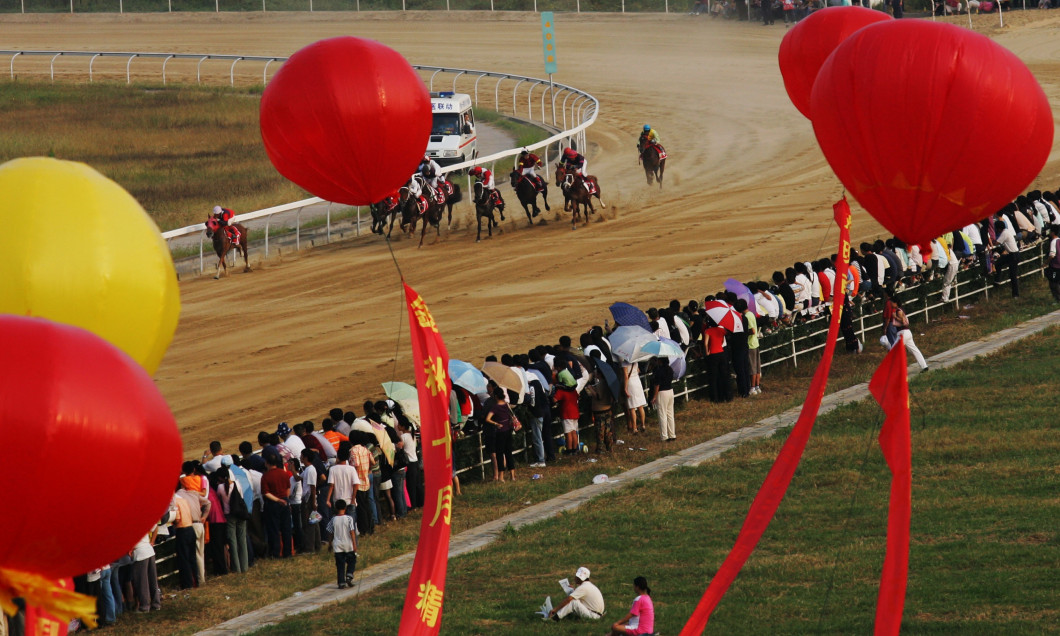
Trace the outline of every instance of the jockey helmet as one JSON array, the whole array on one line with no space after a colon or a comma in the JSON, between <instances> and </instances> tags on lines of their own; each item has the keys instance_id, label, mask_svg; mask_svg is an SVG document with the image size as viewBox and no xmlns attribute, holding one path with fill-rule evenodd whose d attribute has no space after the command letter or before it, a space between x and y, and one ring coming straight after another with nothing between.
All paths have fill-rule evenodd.
<instances>
[{"instance_id":1,"label":"jockey helmet","mask_svg":"<svg viewBox=\"0 0 1060 636\"><path fill-rule=\"evenodd\" d=\"M651 131L651 127L649 124L645 124L643 128L644 133L645 132L647 132Z\"/></svg>"},{"instance_id":2,"label":"jockey helmet","mask_svg":"<svg viewBox=\"0 0 1060 636\"><path fill-rule=\"evenodd\" d=\"M469 174L476 176L478 176L482 174L483 170L480 166L476 166L469 171Z\"/></svg>"},{"instance_id":3,"label":"jockey helmet","mask_svg":"<svg viewBox=\"0 0 1060 636\"><path fill-rule=\"evenodd\" d=\"M569 158L573 158L577 155L576 151L572 148L567 148L564 152L564 156Z\"/></svg>"},{"instance_id":4,"label":"jockey helmet","mask_svg":"<svg viewBox=\"0 0 1060 636\"><path fill-rule=\"evenodd\" d=\"M214 206L213 209L213 213L217 215L219 215L223 213L223 209L219 206Z\"/></svg>"}]
</instances>

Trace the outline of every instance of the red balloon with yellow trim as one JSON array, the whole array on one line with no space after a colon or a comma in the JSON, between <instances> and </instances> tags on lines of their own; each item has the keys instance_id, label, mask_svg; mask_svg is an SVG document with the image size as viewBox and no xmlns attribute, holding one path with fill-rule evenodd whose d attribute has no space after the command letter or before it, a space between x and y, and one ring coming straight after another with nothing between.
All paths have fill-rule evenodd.
<instances>
[{"instance_id":1,"label":"red balloon with yellow trim","mask_svg":"<svg viewBox=\"0 0 1060 636\"><path fill-rule=\"evenodd\" d=\"M0 431L5 455L0 464L0 482L12 487L4 500L0 528L0 570L13 570L55 579L79 575L109 563L130 550L158 521L169 505L181 467L182 445L176 423L166 403L146 371L128 355L89 331L39 318L0 314Z\"/></svg>"},{"instance_id":2,"label":"red balloon with yellow trim","mask_svg":"<svg viewBox=\"0 0 1060 636\"><path fill-rule=\"evenodd\" d=\"M824 155L845 187L877 221L904 242L923 244L943 234L989 216L1022 192L1042 170L1052 146L1054 124L1049 102L1030 70L1012 53L985 36L952 25L919 20L897 20L864 27L842 42L821 68L812 91L811 112L814 131Z\"/></svg>"},{"instance_id":3,"label":"red balloon with yellow trim","mask_svg":"<svg viewBox=\"0 0 1060 636\"><path fill-rule=\"evenodd\" d=\"M377 42L348 36L319 41L294 53L270 81L263 94L260 109L260 130L267 154L279 173L316 196L330 201L352 205L370 205L385 198L408 180L424 155L433 123L428 88L401 54Z\"/></svg>"}]
</instances>

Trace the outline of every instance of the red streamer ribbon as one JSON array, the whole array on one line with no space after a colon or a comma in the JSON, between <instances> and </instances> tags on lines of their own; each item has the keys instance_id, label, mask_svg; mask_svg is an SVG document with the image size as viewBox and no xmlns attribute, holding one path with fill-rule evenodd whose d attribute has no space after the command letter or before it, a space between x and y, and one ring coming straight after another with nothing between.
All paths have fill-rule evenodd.
<instances>
[{"instance_id":1,"label":"red streamer ribbon","mask_svg":"<svg viewBox=\"0 0 1060 636\"><path fill-rule=\"evenodd\" d=\"M911 443L909 399L907 377L907 359L905 347L900 342L893 347L871 379L869 389L886 414L879 436L879 442L885 459L892 474L890 493L886 555L881 576L874 633L878 636L898 635L900 630L907 584L911 513Z\"/></svg>"},{"instance_id":2,"label":"red streamer ribbon","mask_svg":"<svg viewBox=\"0 0 1060 636\"><path fill-rule=\"evenodd\" d=\"M440 630L451 528L452 498L452 445L448 418L451 381L448 375L448 353L435 321L420 295L403 282L408 312L421 420L421 454L425 483L425 502L417 550L406 594L398 636L438 634Z\"/></svg>"},{"instance_id":3,"label":"red streamer ribbon","mask_svg":"<svg viewBox=\"0 0 1060 636\"><path fill-rule=\"evenodd\" d=\"M851 214L845 198L833 205L834 217L841 231L836 266L836 283L839 287L833 297L831 316L826 345L798 419L752 504L734 546L714 577L684 628L680 631L681 636L693 636L704 631L711 615L757 545L779 507L801 458L816 419L825 390L836 343L845 294L849 261Z\"/></svg>"}]
</instances>

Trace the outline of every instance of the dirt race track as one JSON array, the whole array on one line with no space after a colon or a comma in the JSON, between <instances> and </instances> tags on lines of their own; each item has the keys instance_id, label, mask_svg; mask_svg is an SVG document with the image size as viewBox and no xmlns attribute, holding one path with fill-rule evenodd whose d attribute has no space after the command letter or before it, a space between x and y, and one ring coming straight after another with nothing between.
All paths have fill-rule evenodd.
<instances>
[{"instance_id":1,"label":"dirt race track","mask_svg":"<svg viewBox=\"0 0 1060 636\"><path fill-rule=\"evenodd\" d=\"M412 240L394 245L405 277L428 301L453 356L478 364L486 354L519 351L604 321L608 304L621 299L646 306L713 293L729 275L744 280L835 251L830 205L842 192L816 145L810 125L787 100L775 58L784 29L682 16L560 15L557 19L558 80L585 89L601 99L600 120L590 131L590 172L599 176L609 208L590 224L572 232L567 221L528 229L523 222L479 245L462 229L418 250ZM406 331L397 339L397 323L404 320L398 276L383 243L374 238L336 243L217 281L208 277L183 282L181 326L156 378L183 431L187 456L197 456L212 438L228 447L282 421L320 420L332 406L358 409L366 397L378 398L382 381L395 379L413 379ZM190 14L122 16L5 16L0 19L0 48L232 53L286 55L317 39L346 33L373 38L399 50L411 61L537 75L542 71L539 18L534 14ZM997 30L997 16L975 16L977 30L995 37L1031 65L1054 105L1060 102L1060 11L1005 14L1006 29ZM647 121L658 128L671 155L662 192L646 185L634 151L637 131ZM880 228L862 211L855 215L854 241L879 236ZM1036 184L1053 189L1060 185L1056 152Z\"/></svg>"}]
</instances>

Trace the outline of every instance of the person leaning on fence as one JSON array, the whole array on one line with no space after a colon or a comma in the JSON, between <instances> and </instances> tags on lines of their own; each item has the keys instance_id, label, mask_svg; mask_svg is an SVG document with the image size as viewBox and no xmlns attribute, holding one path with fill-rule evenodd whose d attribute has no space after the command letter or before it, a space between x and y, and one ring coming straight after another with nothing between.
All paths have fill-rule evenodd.
<instances>
[{"instance_id":1,"label":"person leaning on fence","mask_svg":"<svg viewBox=\"0 0 1060 636\"><path fill-rule=\"evenodd\" d=\"M1060 226L1056 225L1051 225L1049 229L1049 235L1047 265L1045 275L1049 282L1049 287L1055 302L1060 302Z\"/></svg>"},{"instance_id":2,"label":"person leaning on fence","mask_svg":"<svg viewBox=\"0 0 1060 636\"><path fill-rule=\"evenodd\" d=\"M613 426L612 414L615 401L611 391L600 370L595 370L592 375L590 381L584 392L590 397L593 422L597 433L597 440L594 452L598 454L603 451L612 452L615 436ZM608 364L602 360L602 352L597 351L592 352L597 365Z\"/></svg>"}]
</instances>

